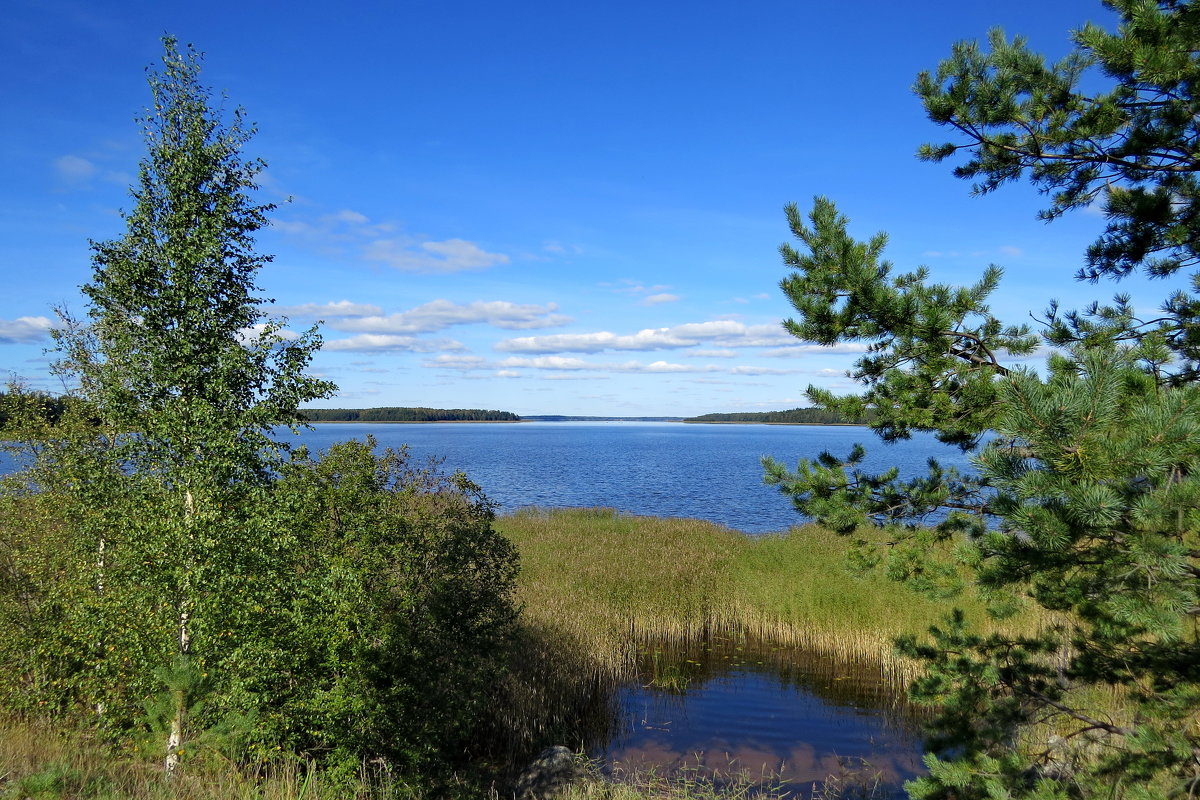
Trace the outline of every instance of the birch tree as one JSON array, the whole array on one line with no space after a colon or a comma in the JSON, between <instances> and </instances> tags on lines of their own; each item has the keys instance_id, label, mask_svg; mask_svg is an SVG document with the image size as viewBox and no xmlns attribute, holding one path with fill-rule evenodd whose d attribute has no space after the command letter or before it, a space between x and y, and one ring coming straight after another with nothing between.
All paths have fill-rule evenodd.
<instances>
[{"instance_id":1,"label":"birch tree","mask_svg":"<svg viewBox=\"0 0 1200 800\"><path fill-rule=\"evenodd\" d=\"M221 627L253 586L262 586L271 550L279 545L249 523L246 510L268 485L285 449L272 436L274 426L294 424L299 404L331 394L333 385L304 373L321 341L314 328L295 336L264 314L255 275L272 257L255 252L254 233L264 227L272 207L253 198L263 162L241 154L253 131L240 108L227 113L200 82L200 55L167 36L161 68L149 72L152 103L140 120L146 144L122 237L91 243L94 277L82 288L88 302L86 319L75 319L63 312L56 338L60 358L56 368L77 386L77 394L94 419L93 438L103 436L109 475L119 474L139 488L133 494L147 506L127 519L120 553L102 536L95 541L97 571L116 561L124 564L125 590L138 593L164 618L157 653L174 676L200 674L212 658ZM177 768L190 700L179 679L170 679L175 698L164 745L167 771ZM97 576L104 592L121 592L111 579Z\"/></svg>"}]
</instances>

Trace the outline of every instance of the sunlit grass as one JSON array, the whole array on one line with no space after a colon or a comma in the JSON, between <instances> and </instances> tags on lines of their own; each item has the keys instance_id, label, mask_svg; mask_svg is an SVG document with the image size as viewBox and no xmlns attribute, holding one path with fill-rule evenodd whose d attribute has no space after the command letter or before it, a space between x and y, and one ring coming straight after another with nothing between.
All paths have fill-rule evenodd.
<instances>
[{"instance_id":1,"label":"sunlit grass","mask_svg":"<svg viewBox=\"0 0 1200 800\"><path fill-rule=\"evenodd\" d=\"M13 718L0 718L0 800L72 800L86 797L95 800L377 800L421 797L385 770L364 765L359 774L333 778L313 768L311 763L289 760L251 766L234 763L211 752L188 763L180 773L170 778L165 776L161 762L127 754L96 741L92 735L42 721L29 722Z\"/></svg>"},{"instance_id":2,"label":"sunlit grass","mask_svg":"<svg viewBox=\"0 0 1200 800\"><path fill-rule=\"evenodd\" d=\"M981 622L986 618L981 601L968 594L951 601L927 599L877 573L855 574L848 569L848 541L817 526L797 527L782 535L751 536L699 520L628 516L606 509L531 510L500 517L496 525L519 549L523 565L518 587L527 623L557 631L594 656L597 667L619 673L632 665L638 642L692 642L714 636L735 636L831 656L844 662L877 664L882 678L904 684L915 674L915 666L894 654L891 643L898 634L921 634L957 606L972 619Z\"/></svg>"}]
</instances>

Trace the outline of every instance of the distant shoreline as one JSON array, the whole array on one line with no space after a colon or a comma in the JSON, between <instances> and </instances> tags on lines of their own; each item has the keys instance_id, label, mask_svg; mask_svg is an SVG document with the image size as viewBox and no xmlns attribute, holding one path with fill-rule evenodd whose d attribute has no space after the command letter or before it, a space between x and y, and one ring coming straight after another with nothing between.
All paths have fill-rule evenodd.
<instances>
[{"instance_id":1,"label":"distant shoreline","mask_svg":"<svg viewBox=\"0 0 1200 800\"><path fill-rule=\"evenodd\" d=\"M763 425L786 426L837 427L867 427L866 423L773 422L763 421L712 421L681 419L611 418L584 418L550 419L535 417L516 420L338 420L304 421L310 425L340 425L351 424L396 425L455 424L519 424L533 422L568 423L575 422L660 422L670 424L721 425Z\"/></svg>"},{"instance_id":2,"label":"distant shoreline","mask_svg":"<svg viewBox=\"0 0 1200 800\"><path fill-rule=\"evenodd\" d=\"M837 427L867 427L867 423L831 422L786 422L739 420L698 420L686 419L681 421L687 424L720 425L765 425L798 426Z\"/></svg>"},{"instance_id":3,"label":"distant shoreline","mask_svg":"<svg viewBox=\"0 0 1200 800\"><path fill-rule=\"evenodd\" d=\"M307 419L304 424L315 425L369 424L396 425L447 424L517 424L526 420L322 420L316 421Z\"/></svg>"}]
</instances>

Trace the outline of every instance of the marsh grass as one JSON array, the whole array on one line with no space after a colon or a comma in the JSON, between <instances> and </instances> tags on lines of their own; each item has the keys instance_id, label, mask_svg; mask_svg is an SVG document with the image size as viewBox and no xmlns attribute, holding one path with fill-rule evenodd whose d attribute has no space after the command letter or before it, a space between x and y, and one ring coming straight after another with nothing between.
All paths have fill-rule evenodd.
<instances>
[{"instance_id":1,"label":"marsh grass","mask_svg":"<svg viewBox=\"0 0 1200 800\"><path fill-rule=\"evenodd\" d=\"M607 676L632 675L639 646L662 643L686 644L711 641L714 637L741 638L762 645L797 649L877 672L880 680L901 687L916 675L916 666L894 654L891 641L900 634L922 634L957 606L974 622L985 622L983 603L969 594L951 602L928 599L878 574L855 574L849 571L847 539L815 526L799 527L780 535L749 536L715 524L697 520L623 515L610 509L524 510L499 518L496 526L519 548L522 564L518 590L527 623L554 632L591 657L594 670Z\"/></svg>"}]
</instances>

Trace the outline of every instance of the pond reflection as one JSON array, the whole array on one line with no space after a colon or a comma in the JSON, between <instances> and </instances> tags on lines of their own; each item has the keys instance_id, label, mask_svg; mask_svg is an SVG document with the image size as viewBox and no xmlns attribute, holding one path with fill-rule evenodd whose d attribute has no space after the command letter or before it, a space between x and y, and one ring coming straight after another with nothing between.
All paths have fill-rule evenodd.
<instances>
[{"instance_id":1,"label":"pond reflection","mask_svg":"<svg viewBox=\"0 0 1200 800\"><path fill-rule=\"evenodd\" d=\"M650 769L659 774L748 775L768 784L785 784L801 793L831 775L853 773L860 779L884 784L873 797L903 796L902 782L921 773L920 711L906 702L897 687L886 684L877 665L848 663L784 648L756 647L733 641L719 641L686 651L662 647L647 647L639 662L639 680L617 689L616 702L620 721L615 734L592 750L615 774Z\"/></svg>"}]
</instances>

